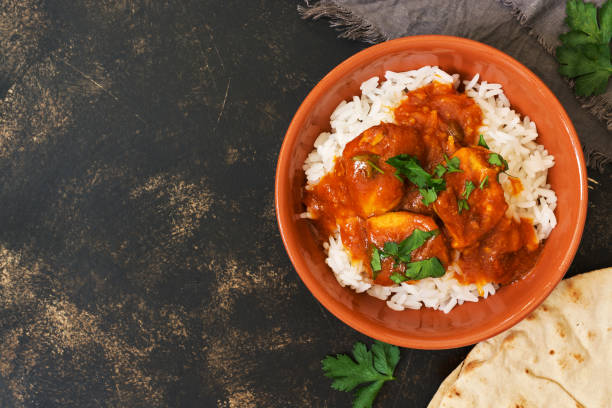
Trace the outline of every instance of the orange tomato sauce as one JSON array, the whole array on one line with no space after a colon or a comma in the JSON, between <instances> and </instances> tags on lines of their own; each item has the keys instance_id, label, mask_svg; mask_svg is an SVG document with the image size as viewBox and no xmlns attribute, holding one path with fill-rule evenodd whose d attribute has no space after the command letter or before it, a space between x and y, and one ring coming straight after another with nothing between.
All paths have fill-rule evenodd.
<instances>
[{"instance_id":1,"label":"orange tomato sauce","mask_svg":"<svg viewBox=\"0 0 612 408\"><path fill-rule=\"evenodd\" d=\"M374 246L382 251L386 242L400 242L412 234L415 229L426 231L438 230L440 234L427 240L424 245L412 252L411 259L415 261L436 257L446 269L454 258L462 270L460 282L483 284L487 282L506 284L520 278L532 268L539 253L540 245L530 220L523 219L518 222L505 216L508 207L498 178L501 168L488 162L491 151L477 145L479 136L478 129L482 123L482 112L474 101L447 84L434 83L408 93L394 112L395 124L383 123L368 129L345 146L342 156L336 158L334 169L311 188L304 190L303 200L318 232L326 238L339 229L343 244L350 252L354 262L362 261L369 275L373 276L370 260ZM432 204L426 205L417 187L408 180L401 181L395 174L396 168L388 164L386 160L404 153L415 158L430 175L438 164L445 164L445 157L460 159L460 171L443 174L446 187ZM373 282L383 285L393 284L390 278L393 272L402 272L404 266L384 257L381 262L382 269ZM475 187L464 201L470 209L459 208L459 201L466 197L465 186L471 182ZM514 193L518 194L522 188L519 179L510 178Z\"/></svg>"}]
</instances>

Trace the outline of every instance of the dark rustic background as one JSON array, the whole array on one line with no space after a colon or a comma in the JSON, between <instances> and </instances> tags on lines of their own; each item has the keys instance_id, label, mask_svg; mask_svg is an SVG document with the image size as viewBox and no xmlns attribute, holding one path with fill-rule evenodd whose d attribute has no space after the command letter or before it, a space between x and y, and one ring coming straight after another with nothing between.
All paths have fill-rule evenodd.
<instances>
[{"instance_id":1,"label":"dark rustic background","mask_svg":"<svg viewBox=\"0 0 612 408\"><path fill-rule=\"evenodd\" d=\"M340 322L318 304L300 281L287 258L277 230L273 205L273 181L277 154L290 119L304 97L324 74L365 45L338 39L326 25L299 20L295 1L0 0L0 407L256 407L350 406L350 395L331 390L320 369L320 360L328 353L348 352L355 341L371 341ZM470 348L434 352L403 349L396 381L385 385L376 406L425 406L442 380ZM569 275L612 265L609 224L612 193L611 172L589 174L599 182L591 192L584 240Z\"/></svg>"}]
</instances>

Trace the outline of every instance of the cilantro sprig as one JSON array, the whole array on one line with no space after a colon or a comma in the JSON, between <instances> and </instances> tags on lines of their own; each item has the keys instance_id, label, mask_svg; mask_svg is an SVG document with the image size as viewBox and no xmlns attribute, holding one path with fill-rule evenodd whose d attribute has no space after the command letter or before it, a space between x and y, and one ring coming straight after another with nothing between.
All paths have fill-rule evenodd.
<instances>
[{"instance_id":1,"label":"cilantro sprig","mask_svg":"<svg viewBox=\"0 0 612 408\"><path fill-rule=\"evenodd\" d=\"M493 165L502 167L503 171L507 170L509 167L508 168L508 163L502 156L497 153L490 153L488 157L488 162Z\"/></svg>"},{"instance_id":2,"label":"cilantro sprig","mask_svg":"<svg viewBox=\"0 0 612 408\"><path fill-rule=\"evenodd\" d=\"M575 79L575 91L577 95L584 96L605 93L607 86L608 80L612 73L612 65L610 59L610 40L612 36L612 0L608 0L598 9L592 3L586 3L581 0L568 0L566 7L567 18L566 22L571 31L560 35L562 45L556 49L556 57L560 64L559 71L562 75Z\"/></svg>"},{"instance_id":3,"label":"cilantro sprig","mask_svg":"<svg viewBox=\"0 0 612 408\"><path fill-rule=\"evenodd\" d=\"M447 171L448 173L459 172L463 172L463 170L459 168L460 164L460 159L457 157L449 158L445 153L444 157L447 164Z\"/></svg>"},{"instance_id":4,"label":"cilantro sprig","mask_svg":"<svg viewBox=\"0 0 612 408\"><path fill-rule=\"evenodd\" d=\"M434 202L437 198L437 193L444 190L446 186L444 179L436 172L437 177L434 177L422 168L417 158L406 154L400 154L387 160L386 163L396 168L395 176L402 180L401 176L405 177L417 186L419 191L423 197L422 202L427 206Z\"/></svg>"},{"instance_id":5,"label":"cilantro sprig","mask_svg":"<svg viewBox=\"0 0 612 408\"><path fill-rule=\"evenodd\" d=\"M400 283L409 280L419 280L428 277L438 277L444 275L445 271L438 258L434 257L419 261L411 262L412 258L412 252L422 246L428 239L439 235L439 230L426 231L415 229L408 237L399 243L390 241L385 243L382 251L378 250L375 246L372 252L372 257L370 262L373 270L373 278L376 279L377 273L374 269L374 265L381 268L381 258L393 258L395 267L403 264L405 267L405 273L394 272L390 277L393 282Z\"/></svg>"},{"instance_id":6,"label":"cilantro sprig","mask_svg":"<svg viewBox=\"0 0 612 408\"><path fill-rule=\"evenodd\" d=\"M407 264L405 273L403 274L396 272L391 275L390 278L395 283L399 283L410 280L420 280L429 277L439 277L444 275L445 271L443 266L437 257L433 257L424 260L412 262Z\"/></svg>"},{"instance_id":7,"label":"cilantro sprig","mask_svg":"<svg viewBox=\"0 0 612 408\"><path fill-rule=\"evenodd\" d=\"M348 354L339 354L335 356L328 356L322 360L322 365L325 376L334 380L331 385L334 390L350 392L359 387L354 394L353 408L371 408L374 400L384 383L396 379L392 376L400 358L399 348L376 340L369 351L361 341L355 344L352 352L354 360Z\"/></svg>"}]
</instances>

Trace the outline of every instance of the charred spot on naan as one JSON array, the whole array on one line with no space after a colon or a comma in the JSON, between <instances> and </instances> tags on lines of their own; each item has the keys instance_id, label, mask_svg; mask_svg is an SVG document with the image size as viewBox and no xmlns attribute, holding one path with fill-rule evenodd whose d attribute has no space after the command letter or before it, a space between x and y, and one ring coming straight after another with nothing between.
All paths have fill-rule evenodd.
<instances>
[{"instance_id":1,"label":"charred spot on naan","mask_svg":"<svg viewBox=\"0 0 612 408\"><path fill-rule=\"evenodd\" d=\"M467 363L466 363L463 369L464 374L465 373L468 373L473 370L477 368L483 364L483 361L479 360L473 360Z\"/></svg>"}]
</instances>

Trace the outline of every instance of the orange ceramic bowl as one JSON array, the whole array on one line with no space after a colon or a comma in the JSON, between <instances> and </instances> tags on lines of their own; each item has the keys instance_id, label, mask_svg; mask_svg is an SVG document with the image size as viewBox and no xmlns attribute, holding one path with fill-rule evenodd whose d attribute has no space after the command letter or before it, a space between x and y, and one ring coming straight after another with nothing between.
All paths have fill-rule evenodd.
<instances>
[{"instance_id":1,"label":"orange ceramic bowl","mask_svg":"<svg viewBox=\"0 0 612 408\"><path fill-rule=\"evenodd\" d=\"M536 308L550 293L568 270L579 244L585 221L587 202L586 171L581 147L574 128L566 112L551 91L527 68L509 56L489 46L466 39L444 36L415 36L393 40L368 48L343 62L322 79L301 104L286 133L277 164L275 194L277 218L282 238L293 265L306 286L329 311L351 327L375 339L405 347L425 349L444 349L469 345L493 336L514 325ZM329 130L329 116L341 101L360 94L360 84L373 76L384 78L384 71L406 71L426 65L436 65L450 73L459 73L462 79L471 78L478 72L482 81L501 84L513 107L523 115L527 115L535 121L539 132L539 141L555 158L556 164L549 172L548 180L558 197L556 212L558 224L546 241L539 260L533 270L523 279L499 289L495 295L475 303L468 302L456 307L448 314L427 308L417 310L393 311L386 306L385 302L340 286L324 260L325 256L321 243L315 239L308 221L298 217L305 210L301 200L305 179L302 165L319 133Z\"/></svg>"}]
</instances>

